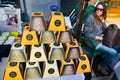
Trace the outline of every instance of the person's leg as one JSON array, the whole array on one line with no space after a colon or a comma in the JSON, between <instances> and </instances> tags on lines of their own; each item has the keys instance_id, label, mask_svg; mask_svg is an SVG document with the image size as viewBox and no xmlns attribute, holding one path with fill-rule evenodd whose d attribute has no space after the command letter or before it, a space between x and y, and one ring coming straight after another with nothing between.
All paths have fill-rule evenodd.
<instances>
[{"instance_id":1,"label":"person's leg","mask_svg":"<svg viewBox=\"0 0 120 80\"><path fill-rule=\"evenodd\" d=\"M114 69L117 79L120 80L120 61L115 65Z\"/></svg>"},{"instance_id":2,"label":"person's leg","mask_svg":"<svg viewBox=\"0 0 120 80\"><path fill-rule=\"evenodd\" d=\"M112 47L116 50L117 50L118 53L120 53L120 45L116 45L118 46Z\"/></svg>"},{"instance_id":3,"label":"person's leg","mask_svg":"<svg viewBox=\"0 0 120 80\"><path fill-rule=\"evenodd\" d=\"M120 61L120 54L119 54L114 58L113 58L111 62L109 62L111 63L107 65L110 67L113 71L116 64L117 63Z\"/></svg>"},{"instance_id":4,"label":"person's leg","mask_svg":"<svg viewBox=\"0 0 120 80\"><path fill-rule=\"evenodd\" d=\"M102 67L104 67L108 64L109 64L112 59L116 56L117 56L117 51L115 49L107 47L107 46L102 45L102 43L98 44L98 46L96 48L96 50L100 51L106 54L106 55L103 61L100 63Z\"/></svg>"},{"instance_id":5,"label":"person's leg","mask_svg":"<svg viewBox=\"0 0 120 80\"><path fill-rule=\"evenodd\" d=\"M106 67L113 59L113 58L117 56L118 55L113 55L107 54L104 58L102 62L99 64L103 67Z\"/></svg>"}]
</instances>

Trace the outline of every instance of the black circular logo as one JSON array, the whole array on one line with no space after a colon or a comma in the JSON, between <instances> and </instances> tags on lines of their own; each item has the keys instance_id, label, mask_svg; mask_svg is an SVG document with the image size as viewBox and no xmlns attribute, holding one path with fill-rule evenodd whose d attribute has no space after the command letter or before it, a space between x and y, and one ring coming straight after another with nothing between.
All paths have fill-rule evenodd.
<instances>
[{"instance_id":1,"label":"black circular logo","mask_svg":"<svg viewBox=\"0 0 120 80\"><path fill-rule=\"evenodd\" d=\"M15 72L10 72L9 76L12 78L15 78L17 75L17 73Z\"/></svg>"},{"instance_id":2,"label":"black circular logo","mask_svg":"<svg viewBox=\"0 0 120 80\"><path fill-rule=\"evenodd\" d=\"M50 64L53 64L55 62L52 60L48 60L49 65Z\"/></svg>"},{"instance_id":3,"label":"black circular logo","mask_svg":"<svg viewBox=\"0 0 120 80\"><path fill-rule=\"evenodd\" d=\"M71 41L70 44L74 46L75 44L76 46L75 42Z\"/></svg>"},{"instance_id":4,"label":"black circular logo","mask_svg":"<svg viewBox=\"0 0 120 80\"><path fill-rule=\"evenodd\" d=\"M56 12L53 14L57 15L61 15L61 13Z\"/></svg>"},{"instance_id":5,"label":"black circular logo","mask_svg":"<svg viewBox=\"0 0 120 80\"><path fill-rule=\"evenodd\" d=\"M33 36L30 34L29 33L26 37L26 39L30 41L31 40L33 39Z\"/></svg>"},{"instance_id":6,"label":"black circular logo","mask_svg":"<svg viewBox=\"0 0 120 80\"><path fill-rule=\"evenodd\" d=\"M87 67L86 63L85 65L84 63L81 67L81 69L85 70Z\"/></svg>"},{"instance_id":7,"label":"black circular logo","mask_svg":"<svg viewBox=\"0 0 120 80\"><path fill-rule=\"evenodd\" d=\"M17 64L17 62L10 62L10 66L16 66Z\"/></svg>"},{"instance_id":8,"label":"black circular logo","mask_svg":"<svg viewBox=\"0 0 120 80\"><path fill-rule=\"evenodd\" d=\"M58 43L54 43L55 46L60 46L60 44Z\"/></svg>"},{"instance_id":9,"label":"black circular logo","mask_svg":"<svg viewBox=\"0 0 120 80\"><path fill-rule=\"evenodd\" d=\"M61 21L60 20L56 20L55 23L56 26L60 26L61 25Z\"/></svg>"},{"instance_id":10,"label":"black circular logo","mask_svg":"<svg viewBox=\"0 0 120 80\"><path fill-rule=\"evenodd\" d=\"M52 74L56 71L52 68L50 68L48 71L49 74Z\"/></svg>"},{"instance_id":11,"label":"black circular logo","mask_svg":"<svg viewBox=\"0 0 120 80\"><path fill-rule=\"evenodd\" d=\"M21 45L20 43L17 43L13 46L18 47L22 46Z\"/></svg>"},{"instance_id":12,"label":"black circular logo","mask_svg":"<svg viewBox=\"0 0 120 80\"><path fill-rule=\"evenodd\" d=\"M36 62L29 62L30 65L34 65Z\"/></svg>"},{"instance_id":13,"label":"black circular logo","mask_svg":"<svg viewBox=\"0 0 120 80\"><path fill-rule=\"evenodd\" d=\"M40 52L36 52L35 55L36 58L40 58L41 57L41 53Z\"/></svg>"},{"instance_id":14,"label":"black circular logo","mask_svg":"<svg viewBox=\"0 0 120 80\"><path fill-rule=\"evenodd\" d=\"M71 60L69 59L67 59L64 61L69 63Z\"/></svg>"},{"instance_id":15,"label":"black circular logo","mask_svg":"<svg viewBox=\"0 0 120 80\"><path fill-rule=\"evenodd\" d=\"M40 47L42 45L40 44L36 45L33 46L37 47Z\"/></svg>"},{"instance_id":16,"label":"black circular logo","mask_svg":"<svg viewBox=\"0 0 120 80\"><path fill-rule=\"evenodd\" d=\"M80 56L80 59L84 61L85 59L86 61L86 57L82 56Z\"/></svg>"}]
</instances>

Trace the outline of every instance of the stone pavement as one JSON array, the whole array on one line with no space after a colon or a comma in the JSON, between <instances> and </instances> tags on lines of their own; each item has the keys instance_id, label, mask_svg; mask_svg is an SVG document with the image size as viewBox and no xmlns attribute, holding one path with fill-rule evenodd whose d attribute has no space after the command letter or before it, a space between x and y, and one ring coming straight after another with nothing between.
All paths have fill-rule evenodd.
<instances>
[{"instance_id":1,"label":"stone pavement","mask_svg":"<svg viewBox=\"0 0 120 80\"><path fill-rule=\"evenodd\" d=\"M112 24L117 24L117 25L120 29L120 18L108 18L107 17L106 22L107 25Z\"/></svg>"}]
</instances>

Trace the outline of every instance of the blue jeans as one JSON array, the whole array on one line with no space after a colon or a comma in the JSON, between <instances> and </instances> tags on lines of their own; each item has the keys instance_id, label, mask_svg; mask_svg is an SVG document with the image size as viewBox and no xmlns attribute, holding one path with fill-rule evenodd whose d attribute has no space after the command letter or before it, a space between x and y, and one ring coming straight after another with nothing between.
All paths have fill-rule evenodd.
<instances>
[{"instance_id":1,"label":"blue jeans","mask_svg":"<svg viewBox=\"0 0 120 80\"><path fill-rule=\"evenodd\" d=\"M114 69L117 79L120 80L120 61L115 65Z\"/></svg>"},{"instance_id":2,"label":"blue jeans","mask_svg":"<svg viewBox=\"0 0 120 80\"><path fill-rule=\"evenodd\" d=\"M103 67L104 67L108 65L115 56L117 56L118 53L115 49L111 48L110 48L106 46L101 43L99 43L96 48L96 50L97 50L105 54L102 56L104 56L103 61L99 64Z\"/></svg>"},{"instance_id":3,"label":"blue jeans","mask_svg":"<svg viewBox=\"0 0 120 80\"><path fill-rule=\"evenodd\" d=\"M119 54L120 52L120 45L116 45L118 46L113 47Z\"/></svg>"}]
</instances>

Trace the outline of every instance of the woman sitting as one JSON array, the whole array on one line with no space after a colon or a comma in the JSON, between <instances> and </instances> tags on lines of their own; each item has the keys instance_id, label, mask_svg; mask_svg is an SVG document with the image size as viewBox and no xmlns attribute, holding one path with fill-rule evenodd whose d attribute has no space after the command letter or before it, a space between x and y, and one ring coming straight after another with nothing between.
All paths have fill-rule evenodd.
<instances>
[{"instance_id":1,"label":"woman sitting","mask_svg":"<svg viewBox=\"0 0 120 80\"><path fill-rule=\"evenodd\" d=\"M105 69L106 66L111 62L113 58L117 56L118 54L117 50L116 50L113 48L108 47L102 44L103 34L102 34L106 27L105 18L106 20L106 10L105 3L103 2L99 2L96 6L94 11L92 15L89 16L86 20L84 24L83 35L93 41L96 47L95 49L101 52L102 53L104 53L103 58L104 56L102 63L101 61L99 66L98 67L98 71L99 69L102 73L107 75L108 73ZM88 41L86 42L89 47L91 48L93 47L89 44L92 44Z\"/></svg>"}]
</instances>

